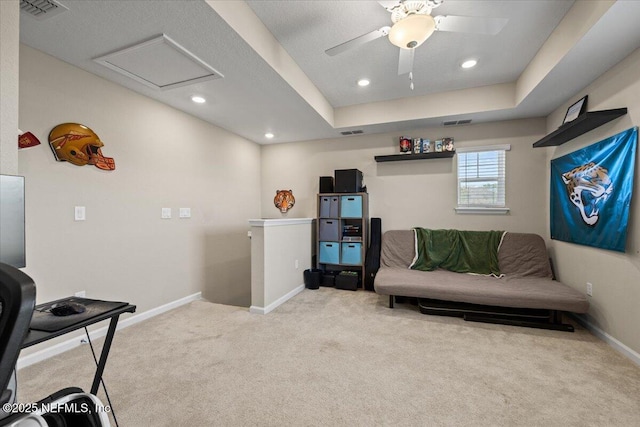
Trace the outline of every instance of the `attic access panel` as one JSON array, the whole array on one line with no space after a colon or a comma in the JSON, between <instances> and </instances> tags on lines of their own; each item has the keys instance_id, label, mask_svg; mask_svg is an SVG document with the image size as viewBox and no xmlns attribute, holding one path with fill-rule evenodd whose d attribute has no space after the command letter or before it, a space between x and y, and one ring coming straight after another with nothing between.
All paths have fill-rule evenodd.
<instances>
[{"instance_id":1,"label":"attic access panel","mask_svg":"<svg viewBox=\"0 0 640 427\"><path fill-rule=\"evenodd\" d=\"M213 79L223 78L223 75L167 36L163 35L135 45L94 59L98 63L154 89L165 90Z\"/></svg>"}]
</instances>

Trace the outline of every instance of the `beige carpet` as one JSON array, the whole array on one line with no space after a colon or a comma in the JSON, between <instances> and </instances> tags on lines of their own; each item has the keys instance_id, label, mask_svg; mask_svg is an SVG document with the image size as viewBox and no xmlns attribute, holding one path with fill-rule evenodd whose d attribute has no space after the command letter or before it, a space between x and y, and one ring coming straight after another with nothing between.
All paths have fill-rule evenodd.
<instances>
[{"instance_id":1,"label":"beige carpet","mask_svg":"<svg viewBox=\"0 0 640 427\"><path fill-rule=\"evenodd\" d=\"M571 333L467 322L460 319L421 315L413 305L397 305L395 309L387 308L387 298L366 291L352 292L325 288L304 291L268 315L252 315L245 309L198 301L117 332L104 376L120 426L433 426L468 425L545 426L640 426L640 368L580 327ZM19 401L35 401L61 388L76 385L89 390L94 367L88 346L83 346L18 372Z\"/></svg>"}]
</instances>

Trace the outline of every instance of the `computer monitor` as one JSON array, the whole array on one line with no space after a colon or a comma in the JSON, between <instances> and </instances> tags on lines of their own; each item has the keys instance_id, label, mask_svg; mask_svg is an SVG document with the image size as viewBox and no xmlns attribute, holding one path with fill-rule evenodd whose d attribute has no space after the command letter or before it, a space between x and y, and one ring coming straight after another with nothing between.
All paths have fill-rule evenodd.
<instances>
[{"instance_id":1,"label":"computer monitor","mask_svg":"<svg viewBox=\"0 0 640 427\"><path fill-rule=\"evenodd\" d=\"M22 268L26 266L25 243L25 192L24 177L8 175L0 175L0 262L5 263L17 268Z\"/></svg>"}]
</instances>

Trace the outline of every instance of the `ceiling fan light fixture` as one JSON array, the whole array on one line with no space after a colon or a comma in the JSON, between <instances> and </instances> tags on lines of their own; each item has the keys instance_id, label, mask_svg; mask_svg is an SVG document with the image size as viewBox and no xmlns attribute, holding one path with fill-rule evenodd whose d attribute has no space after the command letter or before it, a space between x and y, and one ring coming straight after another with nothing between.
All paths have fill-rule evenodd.
<instances>
[{"instance_id":1,"label":"ceiling fan light fixture","mask_svg":"<svg viewBox=\"0 0 640 427\"><path fill-rule=\"evenodd\" d=\"M389 41L400 48L409 49L415 48L419 46L430 37L435 30L435 20L431 15L421 14L413 14L395 23L391 28L388 35Z\"/></svg>"}]
</instances>

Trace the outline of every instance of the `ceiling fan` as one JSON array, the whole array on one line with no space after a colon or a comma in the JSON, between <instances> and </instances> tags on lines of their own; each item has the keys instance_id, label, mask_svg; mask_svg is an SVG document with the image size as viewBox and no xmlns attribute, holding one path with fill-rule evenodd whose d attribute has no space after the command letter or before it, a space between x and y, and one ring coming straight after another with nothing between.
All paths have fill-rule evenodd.
<instances>
[{"instance_id":1,"label":"ceiling fan","mask_svg":"<svg viewBox=\"0 0 640 427\"><path fill-rule=\"evenodd\" d=\"M398 71L398 75L410 74L411 79L415 49L427 40L435 31L456 32L490 35L497 35L507 23L508 18L473 17L448 15L432 17L431 13L433 9L441 5L444 0L397 0L393 1L377 1L391 13L392 27L386 26L363 35L326 50L326 54L333 56L382 37L387 36L390 42L400 48Z\"/></svg>"}]
</instances>

